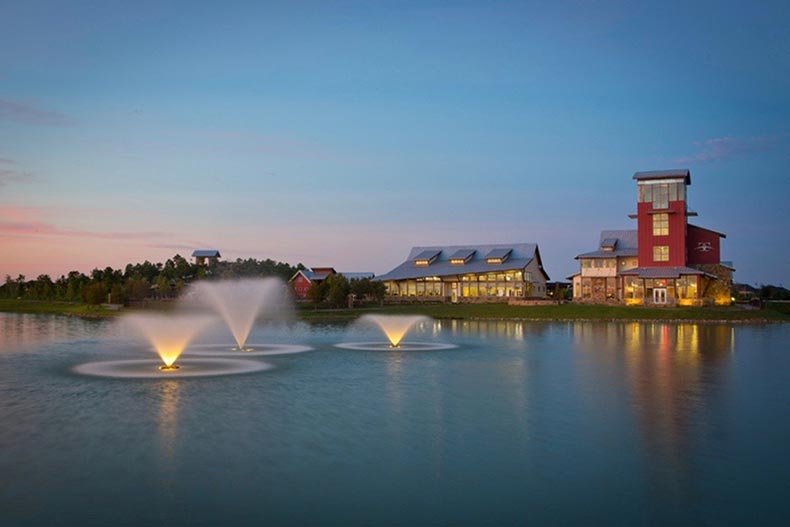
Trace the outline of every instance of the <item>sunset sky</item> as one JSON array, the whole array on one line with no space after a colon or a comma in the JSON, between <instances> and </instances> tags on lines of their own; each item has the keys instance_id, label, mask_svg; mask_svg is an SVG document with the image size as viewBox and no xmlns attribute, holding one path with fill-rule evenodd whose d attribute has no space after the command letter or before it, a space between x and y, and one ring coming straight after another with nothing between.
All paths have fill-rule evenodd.
<instances>
[{"instance_id":1,"label":"sunset sky","mask_svg":"<svg viewBox=\"0 0 790 527\"><path fill-rule=\"evenodd\" d=\"M580 2L167 2L49 2L0 0L0 275L53 275L189 254L196 248L218 248L226 259L251 256L353 271L385 272L403 261L412 245L517 242L538 242L550 278L562 279L579 268L574 255L594 249L601 229L635 228L636 186L630 176L643 169L690 168L689 205L700 214L692 223L726 233L722 257L735 263L737 282L790 284L790 213L790 10L785 2Z\"/></svg>"}]
</instances>

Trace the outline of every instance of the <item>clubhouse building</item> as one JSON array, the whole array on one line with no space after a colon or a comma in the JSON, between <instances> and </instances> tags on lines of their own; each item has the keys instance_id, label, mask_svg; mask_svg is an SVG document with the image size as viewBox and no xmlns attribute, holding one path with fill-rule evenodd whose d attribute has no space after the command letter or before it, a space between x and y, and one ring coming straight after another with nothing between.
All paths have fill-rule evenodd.
<instances>
[{"instance_id":1,"label":"clubhouse building","mask_svg":"<svg viewBox=\"0 0 790 527\"><path fill-rule=\"evenodd\" d=\"M512 298L544 297L546 293L546 283L549 278L543 267L537 244L531 243L516 244L413 247L406 260L389 272L374 279L385 283L389 299L448 301L457 302L506 302Z\"/></svg>"},{"instance_id":2,"label":"clubhouse building","mask_svg":"<svg viewBox=\"0 0 790 527\"><path fill-rule=\"evenodd\" d=\"M725 234L688 223L688 218L698 216L686 206L687 188L691 183L689 170L666 170L647 172L638 172L633 176L638 188L637 212L628 216L637 220L637 230L602 230L597 249L575 256L580 262L580 271L572 276L574 301L596 303L617 303L651 305L698 305L730 303L733 267L720 261L720 241Z\"/></svg>"}]
</instances>

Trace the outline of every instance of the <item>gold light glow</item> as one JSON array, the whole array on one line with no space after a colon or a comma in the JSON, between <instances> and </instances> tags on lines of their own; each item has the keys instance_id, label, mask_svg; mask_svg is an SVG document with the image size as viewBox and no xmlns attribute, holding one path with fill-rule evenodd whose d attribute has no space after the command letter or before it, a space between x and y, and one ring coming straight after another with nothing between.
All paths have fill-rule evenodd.
<instances>
[{"instance_id":1,"label":"gold light glow","mask_svg":"<svg viewBox=\"0 0 790 527\"><path fill-rule=\"evenodd\" d=\"M181 354L191 338L178 335L176 336L161 336L157 338L152 338L152 343L160 357L166 367L171 367Z\"/></svg>"},{"instance_id":2,"label":"gold light glow","mask_svg":"<svg viewBox=\"0 0 790 527\"><path fill-rule=\"evenodd\" d=\"M188 344L200 331L208 326L213 320L209 317L194 315L179 315L167 316L144 314L135 314L125 318L145 335L154 348L164 364L160 369L167 372L173 371L178 368L174 364Z\"/></svg>"},{"instance_id":3,"label":"gold light glow","mask_svg":"<svg viewBox=\"0 0 790 527\"><path fill-rule=\"evenodd\" d=\"M392 348L398 348L403 338L406 334L416 323L421 322L428 319L426 317L411 315L367 315L365 318L373 321L382 329L389 341Z\"/></svg>"}]
</instances>

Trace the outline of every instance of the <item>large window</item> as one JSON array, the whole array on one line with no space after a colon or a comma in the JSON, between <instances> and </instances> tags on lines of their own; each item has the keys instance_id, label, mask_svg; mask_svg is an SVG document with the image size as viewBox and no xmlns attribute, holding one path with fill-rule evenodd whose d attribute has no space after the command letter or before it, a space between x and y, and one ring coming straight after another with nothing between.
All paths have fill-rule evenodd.
<instances>
[{"instance_id":1,"label":"large window","mask_svg":"<svg viewBox=\"0 0 790 527\"><path fill-rule=\"evenodd\" d=\"M653 214L653 236L664 236L669 234L669 215L665 213L658 214Z\"/></svg>"},{"instance_id":2,"label":"large window","mask_svg":"<svg viewBox=\"0 0 790 527\"><path fill-rule=\"evenodd\" d=\"M669 184L657 184L653 186L652 199L653 209L664 209L668 208L669 198Z\"/></svg>"},{"instance_id":3,"label":"large window","mask_svg":"<svg viewBox=\"0 0 790 527\"><path fill-rule=\"evenodd\" d=\"M697 276L687 276L685 275L676 280L678 294L678 298L683 299L697 299Z\"/></svg>"},{"instance_id":4,"label":"large window","mask_svg":"<svg viewBox=\"0 0 790 527\"><path fill-rule=\"evenodd\" d=\"M653 262L664 262L669 261L669 246L653 246Z\"/></svg>"},{"instance_id":5,"label":"large window","mask_svg":"<svg viewBox=\"0 0 790 527\"><path fill-rule=\"evenodd\" d=\"M682 182L671 182L667 183L641 183L638 187L638 201L641 203L652 203L653 209L667 209L670 201L685 200L685 184Z\"/></svg>"}]
</instances>

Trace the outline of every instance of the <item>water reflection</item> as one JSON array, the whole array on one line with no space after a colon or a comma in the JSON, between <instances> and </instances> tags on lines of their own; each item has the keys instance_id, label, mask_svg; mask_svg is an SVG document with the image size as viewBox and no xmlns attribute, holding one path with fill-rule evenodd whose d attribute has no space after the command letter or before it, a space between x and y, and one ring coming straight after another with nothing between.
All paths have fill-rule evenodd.
<instances>
[{"instance_id":1,"label":"water reflection","mask_svg":"<svg viewBox=\"0 0 790 527\"><path fill-rule=\"evenodd\" d=\"M93 337L98 327L105 331L112 325L105 321L89 320L61 316L17 313L0 313L0 352L15 352L31 346L45 343Z\"/></svg>"},{"instance_id":2,"label":"water reflection","mask_svg":"<svg viewBox=\"0 0 790 527\"><path fill-rule=\"evenodd\" d=\"M635 420L635 430L644 458L652 491L659 492L679 506L695 492L690 487L694 472L692 462L698 454L694 448L697 438L710 435L709 422L703 417L711 413L710 407L726 383L725 375L734 347L734 328L730 326L701 324L615 323L605 324L575 323L573 329L575 345L583 352L609 355L605 359L612 369L622 371L609 372L608 378L624 378L631 409ZM595 362L600 367L600 355Z\"/></svg>"},{"instance_id":3,"label":"water reflection","mask_svg":"<svg viewBox=\"0 0 790 527\"><path fill-rule=\"evenodd\" d=\"M434 334L436 335L443 329L447 330L454 337L498 338L521 342L528 338L543 335L547 328L547 324L542 323L507 320L448 320L444 321L435 321L434 326Z\"/></svg>"},{"instance_id":4,"label":"water reflection","mask_svg":"<svg viewBox=\"0 0 790 527\"><path fill-rule=\"evenodd\" d=\"M163 380L160 385L159 394L159 401L158 424L160 442L160 446L163 458L167 460L172 460L174 456L178 440L178 411L180 398L181 382L176 380Z\"/></svg>"}]
</instances>

